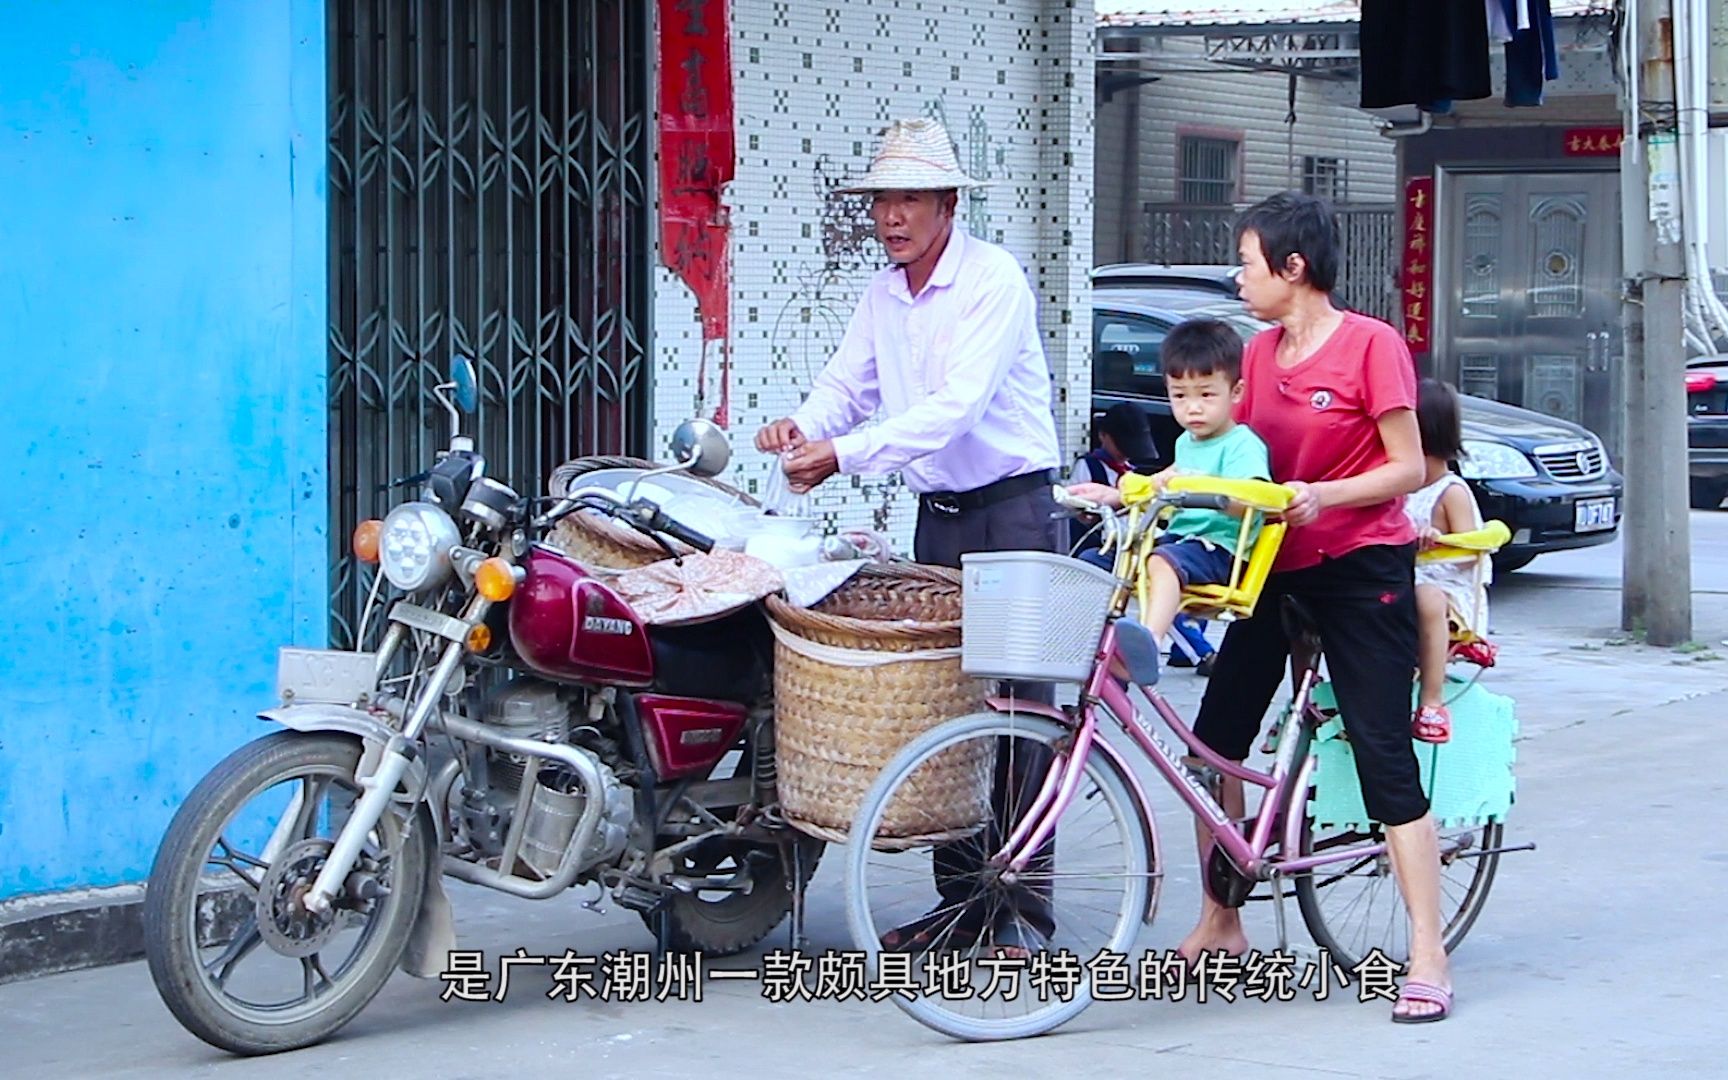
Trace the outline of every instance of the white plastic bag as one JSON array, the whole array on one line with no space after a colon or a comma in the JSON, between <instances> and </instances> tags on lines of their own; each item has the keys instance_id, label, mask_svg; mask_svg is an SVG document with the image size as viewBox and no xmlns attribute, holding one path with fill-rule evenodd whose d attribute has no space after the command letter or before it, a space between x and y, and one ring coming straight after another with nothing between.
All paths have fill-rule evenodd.
<instances>
[{"instance_id":1,"label":"white plastic bag","mask_svg":"<svg viewBox=\"0 0 1728 1080\"><path fill-rule=\"evenodd\" d=\"M791 490L785 474L786 459L791 452L787 451L775 457L771 464L761 497L762 506L776 514L785 517L808 518L812 515L811 498L809 493L798 494Z\"/></svg>"}]
</instances>

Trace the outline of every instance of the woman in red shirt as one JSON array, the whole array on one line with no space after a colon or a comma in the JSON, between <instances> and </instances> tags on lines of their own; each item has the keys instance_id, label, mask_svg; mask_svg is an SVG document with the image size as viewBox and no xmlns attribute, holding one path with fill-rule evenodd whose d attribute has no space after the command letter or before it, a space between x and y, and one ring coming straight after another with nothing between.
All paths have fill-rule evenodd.
<instances>
[{"instance_id":1,"label":"woman in red shirt","mask_svg":"<svg viewBox=\"0 0 1728 1080\"><path fill-rule=\"evenodd\" d=\"M1450 982L1439 912L1439 867L1436 835L1411 744L1411 684L1417 664L1417 621L1413 576L1416 535L1402 509L1403 496L1421 485L1424 464L1414 409L1417 385L1412 358L1396 330L1381 321L1335 308L1331 300L1339 259L1338 223L1325 202L1288 192L1251 207L1238 224L1242 299L1253 314L1280 324L1249 341L1242 366L1246 392L1236 415L1269 445L1273 476L1298 492L1286 515L1289 529L1254 617L1230 626L1194 728L1201 739L1230 760L1245 760L1285 669L1290 647L1281 620L1282 597L1298 599L1317 624L1333 685L1354 752L1367 808L1386 827L1391 861L1412 922L1409 981L1392 1014L1401 1023L1443 1019L1450 1008ZM1237 909L1222 906L1207 892L1200 923L1180 947L1190 959L1212 949L1239 953L1248 948ZM1242 816L1241 782L1225 780L1226 809Z\"/></svg>"}]
</instances>

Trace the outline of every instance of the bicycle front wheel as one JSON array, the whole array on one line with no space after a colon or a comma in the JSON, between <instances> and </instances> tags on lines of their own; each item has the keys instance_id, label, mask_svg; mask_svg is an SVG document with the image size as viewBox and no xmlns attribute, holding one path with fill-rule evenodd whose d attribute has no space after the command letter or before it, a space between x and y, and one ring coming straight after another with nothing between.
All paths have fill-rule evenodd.
<instances>
[{"instance_id":1,"label":"bicycle front wheel","mask_svg":"<svg viewBox=\"0 0 1728 1080\"><path fill-rule=\"evenodd\" d=\"M1106 963L1121 975L1145 917L1155 867L1149 830L1112 758L1089 752L1071 798L1057 818L1053 840L1018 872L998 858L1004 843L1031 817L1038 794L1069 760L1074 730L1041 716L989 713L953 720L913 741L891 762L866 794L854 819L847 848L847 910L855 945L869 956L880 986L890 981L908 988L891 997L906 1013L935 1030L963 1040L1013 1039L1043 1033L1071 1020L1091 1003L1093 975Z\"/></svg>"}]
</instances>

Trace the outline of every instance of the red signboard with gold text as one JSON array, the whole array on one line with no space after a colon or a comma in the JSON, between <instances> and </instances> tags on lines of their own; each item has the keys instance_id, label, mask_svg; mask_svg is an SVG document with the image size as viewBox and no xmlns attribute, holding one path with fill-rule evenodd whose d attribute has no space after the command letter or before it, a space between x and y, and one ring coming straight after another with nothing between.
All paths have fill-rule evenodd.
<instances>
[{"instance_id":1,"label":"red signboard with gold text","mask_svg":"<svg viewBox=\"0 0 1728 1080\"><path fill-rule=\"evenodd\" d=\"M1427 352L1430 342L1434 206L1433 201L1434 181L1432 177L1417 177L1406 181L1404 200L1404 246L1401 276L1401 309L1404 337L1412 353Z\"/></svg>"},{"instance_id":2,"label":"red signboard with gold text","mask_svg":"<svg viewBox=\"0 0 1728 1080\"><path fill-rule=\"evenodd\" d=\"M1565 156L1619 156L1624 139L1624 131L1617 127L1584 127L1565 129L1562 144Z\"/></svg>"}]
</instances>

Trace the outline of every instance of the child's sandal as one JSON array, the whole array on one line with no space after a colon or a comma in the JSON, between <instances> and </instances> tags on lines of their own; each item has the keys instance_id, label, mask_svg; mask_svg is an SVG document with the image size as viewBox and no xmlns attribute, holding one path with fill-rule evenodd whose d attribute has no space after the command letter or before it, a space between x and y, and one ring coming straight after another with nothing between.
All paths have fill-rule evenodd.
<instances>
[{"instance_id":1,"label":"child's sandal","mask_svg":"<svg viewBox=\"0 0 1728 1080\"><path fill-rule=\"evenodd\" d=\"M1448 709L1444 706L1423 705L1419 708L1415 715L1412 726L1413 736L1416 740L1433 744L1442 744L1449 741L1451 734L1451 718Z\"/></svg>"}]
</instances>

